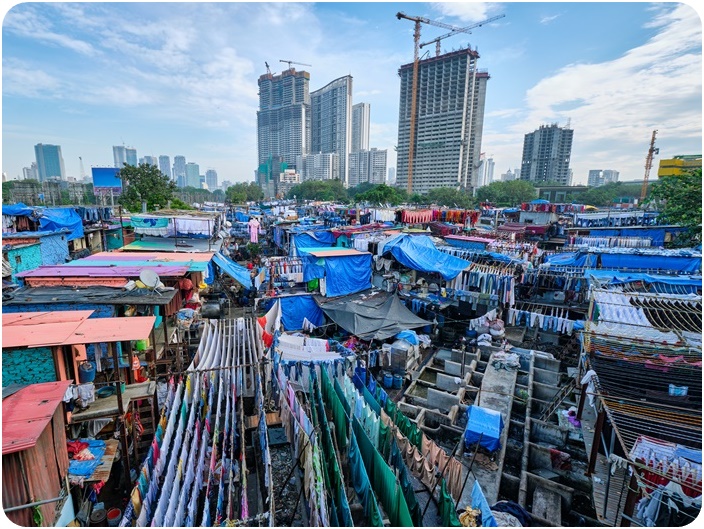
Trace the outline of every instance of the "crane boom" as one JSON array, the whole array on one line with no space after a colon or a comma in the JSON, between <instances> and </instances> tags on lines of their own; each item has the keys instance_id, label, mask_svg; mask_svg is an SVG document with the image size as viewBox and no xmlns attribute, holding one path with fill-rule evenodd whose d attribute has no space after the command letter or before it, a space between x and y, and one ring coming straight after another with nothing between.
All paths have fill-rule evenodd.
<instances>
[{"instance_id":1,"label":"crane boom","mask_svg":"<svg viewBox=\"0 0 704 529\"><path fill-rule=\"evenodd\" d=\"M455 29L446 34L440 36L430 41L420 44L419 47L422 48L433 43L437 44L436 45L436 56L439 56L440 52L440 41L444 39L455 35L461 32L466 33L472 33L469 30L479 27L483 25L500 19L506 16L502 14L487 19L464 28L458 28L462 30Z\"/></svg>"},{"instance_id":2,"label":"crane boom","mask_svg":"<svg viewBox=\"0 0 704 529\"><path fill-rule=\"evenodd\" d=\"M655 147L655 142L657 130L653 130L652 135L650 146L646 159L645 168L645 172L641 192L640 198L641 204L647 195L648 182L653 160L653 155L658 151Z\"/></svg>"},{"instance_id":3,"label":"crane boom","mask_svg":"<svg viewBox=\"0 0 704 529\"><path fill-rule=\"evenodd\" d=\"M288 63L288 68L291 69L291 64L295 64L305 66L312 67L312 65L303 63L301 63L289 60L279 60L279 62Z\"/></svg>"}]
</instances>

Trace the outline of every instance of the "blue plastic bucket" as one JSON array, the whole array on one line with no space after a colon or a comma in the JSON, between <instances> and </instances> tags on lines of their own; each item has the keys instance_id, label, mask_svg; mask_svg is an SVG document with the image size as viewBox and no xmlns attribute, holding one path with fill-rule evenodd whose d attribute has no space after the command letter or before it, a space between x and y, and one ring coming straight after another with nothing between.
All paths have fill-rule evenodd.
<instances>
[{"instance_id":1,"label":"blue plastic bucket","mask_svg":"<svg viewBox=\"0 0 704 529\"><path fill-rule=\"evenodd\" d=\"M78 377L80 383L86 383L93 382L95 378L95 367L89 362L84 362L79 366L78 371Z\"/></svg>"},{"instance_id":2,"label":"blue plastic bucket","mask_svg":"<svg viewBox=\"0 0 704 529\"><path fill-rule=\"evenodd\" d=\"M393 378L393 388L396 389L401 389L403 385L403 377L399 375L394 375Z\"/></svg>"},{"instance_id":3,"label":"blue plastic bucket","mask_svg":"<svg viewBox=\"0 0 704 529\"><path fill-rule=\"evenodd\" d=\"M388 389L392 388L393 382L393 376L389 373L385 373L383 379L383 383L384 387Z\"/></svg>"}]
</instances>

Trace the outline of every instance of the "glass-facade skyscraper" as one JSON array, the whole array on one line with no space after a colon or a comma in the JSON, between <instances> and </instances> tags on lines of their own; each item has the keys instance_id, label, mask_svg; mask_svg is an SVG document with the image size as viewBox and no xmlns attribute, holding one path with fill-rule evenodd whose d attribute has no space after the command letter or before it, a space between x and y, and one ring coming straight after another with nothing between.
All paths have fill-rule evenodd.
<instances>
[{"instance_id":1,"label":"glass-facade skyscraper","mask_svg":"<svg viewBox=\"0 0 704 529\"><path fill-rule=\"evenodd\" d=\"M178 187L182 188L186 186L186 158L180 155L174 156L173 171L173 178L176 182Z\"/></svg>"},{"instance_id":2,"label":"glass-facade skyscraper","mask_svg":"<svg viewBox=\"0 0 704 529\"><path fill-rule=\"evenodd\" d=\"M38 143L35 147L35 153L38 177L40 182L56 179L65 180L65 169L60 146L56 145L44 144Z\"/></svg>"},{"instance_id":3,"label":"glass-facade skyscraper","mask_svg":"<svg viewBox=\"0 0 704 529\"><path fill-rule=\"evenodd\" d=\"M172 175L170 157L167 155L159 155L158 162L159 168L162 173L172 179Z\"/></svg>"}]
</instances>

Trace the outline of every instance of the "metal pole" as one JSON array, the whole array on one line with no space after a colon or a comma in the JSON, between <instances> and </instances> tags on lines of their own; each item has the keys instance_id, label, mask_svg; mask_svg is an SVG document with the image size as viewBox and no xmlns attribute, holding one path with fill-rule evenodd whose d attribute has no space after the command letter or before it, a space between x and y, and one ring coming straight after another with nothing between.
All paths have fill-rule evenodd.
<instances>
[{"instance_id":1,"label":"metal pole","mask_svg":"<svg viewBox=\"0 0 704 529\"><path fill-rule=\"evenodd\" d=\"M608 505L610 484L612 473L611 473L613 462L609 459L608 472L606 485L604 494L604 498L603 517L606 517L607 507ZM610 458L611 454L613 453L615 440L615 425L611 425L612 428L609 452L607 456Z\"/></svg>"},{"instance_id":2,"label":"metal pole","mask_svg":"<svg viewBox=\"0 0 704 529\"><path fill-rule=\"evenodd\" d=\"M455 504L455 511L461 498L470 474L480 444L483 436L483 432L481 432L479 440L477 442L477 450L475 450L472 456L469 467L467 469L467 473L460 492Z\"/></svg>"},{"instance_id":3,"label":"metal pole","mask_svg":"<svg viewBox=\"0 0 704 529\"><path fill-rule=\"evenodd\" d=\"M430 503L434 497L434 493L438 485L442 480L444 476L446 470L449 465L449 461L453 458L456 451L462 441L462 436L451 453L441 472L440 477L436 481L431 492L427 503L421 515L421 519L423 519L426 513Z\"/></svg>"},{"instance_id":4,"label":"metal pole","mask_svg":"<svg viewBox=\"0 0 704 529\"><path fill-rule=\"evenodd\" d=\"M61 497L39 501L22 505L13 507L5 507L3 510L6 512L11 512L23 509L55 502L60 501L65 498Z\"/></svg>"}]
</instances>

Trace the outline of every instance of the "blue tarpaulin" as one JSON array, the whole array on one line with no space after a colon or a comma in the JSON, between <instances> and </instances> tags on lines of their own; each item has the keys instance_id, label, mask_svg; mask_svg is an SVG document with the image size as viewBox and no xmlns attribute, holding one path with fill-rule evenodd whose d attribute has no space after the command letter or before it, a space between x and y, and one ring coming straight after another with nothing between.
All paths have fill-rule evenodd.
<instances>
[{"instance_id":1,"label":"blue tarpaulin","mask_svg":"<svg viewBox=\"0 0 704 529\"><path fill-rule=\"evenodd\" d=\"M325 264L326 288L326 297L332 297L341 296L354 293L371 288L372 264L372 255L368 253L367 254L342 256L336 257L328 257L324 258Z\"/></svg>"},{"instance_id":2,"label":"blue tarpaulin","mask_svg":"<svg viewBox=\"0 0 704 529\"><path fill-rule=\"evenodd\" d=\"M417 271L440 273L446 281L453 279L462 271L470 266L469 262L459 258L440 251L436 248L429 237L425 235L419 235L415 236L403 234L386 243L383 249L383 255L390 254L402 265Z\"/></svg>"},{"instance_id":3,"label":"blue tarpaulin","mask_svg":"<svg viewBox=\"0 0 704 529\"><path fill-rule=\"evenodd\" d=\"M467 411L468 420L464 435L465 439L465 446L468 447L477 442L483 447L491 452L500 448L501 433L503 428L503 419L500 412L471 404Z\"/></svg>"},{"instance_id":4,"label":"blue tarpaulin","mask_svg":"<svg viewBox=\"0 0 704 529\"><path fill-rule=\"evenodd\" d=\"M279 298L281 310L281 320L285 331L294 331L303 329L303 322L304 318L308 319L314 326L321 326L324 322L324 315L322 311L315 301L312 296L307 295L305 296L288 296Z\"/></svg>"},{"instance_id":5,"label":"blue tarpaulin","mask_svg":"<svg viewBox=\"0 0 704 529\"><path fill-rule=\"evenodd\" d=\"M479 483L479 481L475 480L471 495L472 502L471 504L473 509L480 509L482 517L481 524L482 527L497 527L497 523L493 515L489 505Z\"/></svg>"},{"instance_id":6,"label":"blue tarpaulin","mask_svg":"<svg viewBox=\"0 0 704 529\"><path fill-rule=\"evenodd\" d=\"M82 219L75 210L68 208L49 208L41 211L42 215L39 220L41 229L48 231L56 231L69 228L70 232L67 236L68 241L83 237L84 235Z\"/></svg>"},{"instance_id":7,"label":"blue tarpaulin","mask_svg":"<svg viewBox=\"0 0 704 529\"><path fill-rule=\"evenodd\" d=\"M19 203L11 205L2 205L2 215L19 216L30 216L34 212L35 208L27 206L23 203Z\"/></svg>"},{"instance_id":8,"label":"blue tarpaulin","mask_svg":"<svg viewBox=\"0 0 704 529\"><path fill-rule=\"evenodd\" d=\"M250 270L219 253L215 253L213 257L212 261L224 272L234 279L247 289L252 288L252 283L250 275Z\"/></svg>"},{"instance_id":9,"label":"blue tarpaulin","mask_svg":"<svg viewBox=\"0 0 704 529\"><path fill-rule=\"evenodd\" d=\"M84 439L80 439L80 441L89 445L88 449L93 455L95 459L87 460L75 460L73 459L69 461L69 474L86 477L90 477L98 466L102 463L102 458L106 450L106 444L103 440Z\"/></svg>"},{"instance_id":10,"label":"blue tarpaulin","mask_svg":"<svg viewBox=\"0 0 704 529\"><path fill-rule=\"evenodd\" d=\"M695 293L702 288L702 275L685 277L629 272L623 272L604 270L590 270L584 275L597 279L601 282L608 281L610 284L617 285L636 282L642 282L651 285L657 285L657 292L680 292Z\"/></svg>"},{"instance_id":11,"label":"blue tarpaulin","mask_svg":"<svg viewBox=\"0 0 704 529\"><path fill-rule=\"evenodd\" d=\"M332 232L326 231L309 231L302 233L291 233L291 255L300 255L299 250L302 248L325 248L334 246L335 242L335 238Z\"/></svg>"},{"instance_id":12,"label":"blue tarpaulin","mask_svg":"<svg viewBox=\"0 0 704 529\"><path fill-rule=\"evenodd\" d=\"M587 267L596 265L596 256L582 251L577 252L561 253L547 256L544 262L550 266Z\"/></svg>"},{"instance_id":13,"label":"blue tarpaulin","mask_svg":"<svg viewBox=\"0 0 704 529\"><path fill-rule=\"evenodd\" d=\"M602 268L636 269L656 269L695 273L701 270L701 257L650 255L622 254L611 254L603 253L601 257Z\"/></svg>"}]
</instances>

